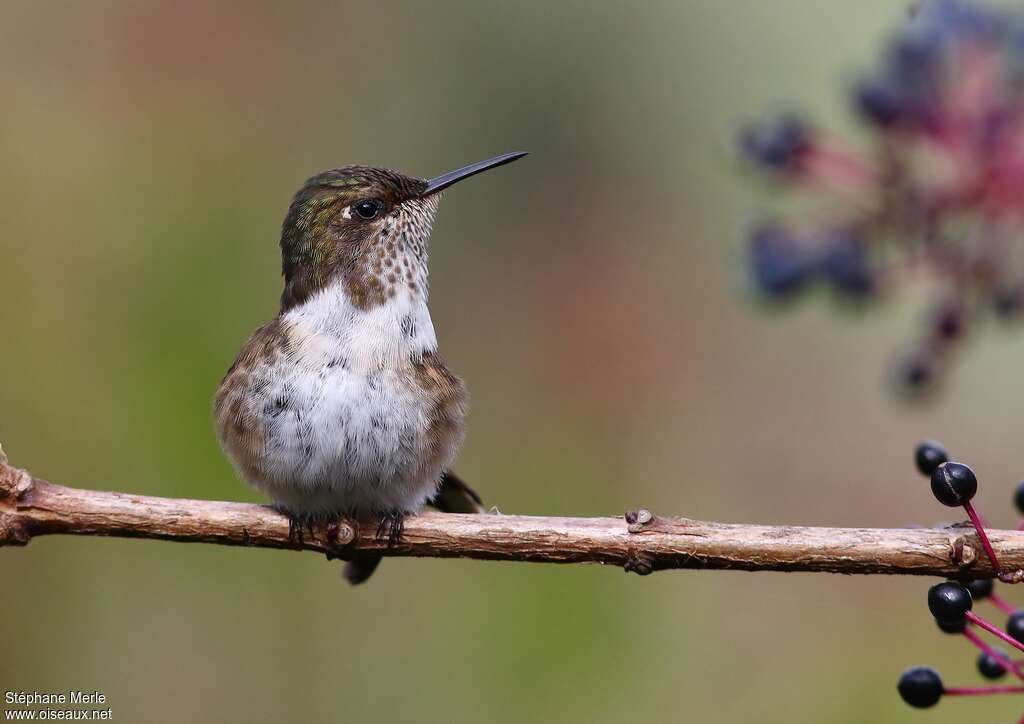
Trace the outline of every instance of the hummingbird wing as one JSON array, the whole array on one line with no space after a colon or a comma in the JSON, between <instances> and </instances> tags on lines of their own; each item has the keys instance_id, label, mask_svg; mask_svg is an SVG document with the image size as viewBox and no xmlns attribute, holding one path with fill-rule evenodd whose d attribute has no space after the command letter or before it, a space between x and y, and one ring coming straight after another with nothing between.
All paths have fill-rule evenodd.
<instances>
[{"instance_id":1,"label":"hummingbird wing","mask_svg":"<svg viewBox=\"0 0 1024 724\"><path fill-rule=\"evenodd\" d=\"M441 512L471 514L478 514L486 512L479 495L454 473L446 471L441 480L438 491L428 504ZM343 575L350 584L357 585L366 581L375 571L383 558L378 554L368 553L357 555L344 565Z\"/></svg>"}]
</instances>

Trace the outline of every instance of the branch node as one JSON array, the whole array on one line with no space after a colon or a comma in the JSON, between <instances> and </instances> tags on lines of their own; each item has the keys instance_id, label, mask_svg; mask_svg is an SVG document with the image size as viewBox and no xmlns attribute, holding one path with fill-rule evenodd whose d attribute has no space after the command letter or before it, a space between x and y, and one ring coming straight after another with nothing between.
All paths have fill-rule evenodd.
<instances>
[{"instance_id":1,"label":"branch node","mask_svg":"<svg viewBox=\"0 0 1024 724\"><path fill-rule=\"evenodd\" d=\"M308 528L309 538L315 543L320 543L327 560L348 560L351 554L346 554L344 549L354 542L358 535L358 521L352 521L342 518L327 520L323 525L323 530L321 535L319 521L315 527L313 522L309 523ZM305 547L304 540L301 547Z\"/></svg>"},{"instance_id":2,"label":"branch node","mask_svg":"<svg viewBox=\"0 0 1024 724\"><path fill-rule=\"evenodd\" d=\"M640 509L627 511L624 515L625 522L627 523L627 530L631 533L636 533L640 532L653 523L656 517L650 510L642 508Z\"/></svg>"},{"instance_id":3,"label":"branch node","mask_svg":"<svg viewBox=\"0 0 1024 724\"><path fill-rule=\"evenodd\" d=\"M335 549L339 549L347 546L354 542L357 536L357 527L358 523L353 523L346 519L336 519L330 521L326 524L324 538L327 547ZM333 557L328 553L329 558Z\"/></svg>"},{"instance_id":4,"label":"branch node","mask_svg":"<svg viewBox=\"0 0 1024 724\"><path fill-rule=\"evenodd\" d=\"M1017 569L1019 570L1007 571L1002 571L998 573L997 578L1002 582L1010 584L1016 584L1024 581L1024 570Z\"/></svg>"},{"instance_id":5,"label":"branch node","mask_svg":"<svg viewBox=\"0 0 1024 724\"><path fill-rule=\"evenodd\" d=\"M326 541L332 545L336 545L339 535L339 524L337 520L332 520L327 524L326 531Z\"/></svg>"},{"instance_id":6,"label":"branch node","mask_svg":"<svg viewBox=\"0 0 1024 724\"><path fill-rule=\"evenodd\" d=\"M13 498L16 503L33 488L33 478L25 470L12 467L6 464L5 459L0 459L0 499Z\"/></svg>"},{"instance_id":7,"label":"branch node","mask_svg":"<svg viewBox=\"0 0 1024 724\"><path fill-rule=\"evenodd\" d=\"M20 524L16 517L0 512L0 546L13 545L23 546L28 544L32 536L25 526Z\"/></svg>"},{"instance_id":8,"label":"branch node","mask_svg":"<svg viewBox=\"0 0 1024 724\"><path fill-rule=\"evenodd\" d=\"M969 544L967 539L963 536L957 536L954 538L950 538L950 552L949 557L952 562L960 568L965 568L969 567L975 563L977 559L977 551L975 547Z\"/></svg>"},{"instance_id":9,"label":"branch node","mask_svg":"<svg viewBox=\"0 0 1024 724\"><path fill-rule=\"evenodd\" d=\"M625 562L623 567L626 572L631 572L643 576L651 574L654 570L654 561L652 557L645 553L631 553Z\"/></svg>"}]
</instances>

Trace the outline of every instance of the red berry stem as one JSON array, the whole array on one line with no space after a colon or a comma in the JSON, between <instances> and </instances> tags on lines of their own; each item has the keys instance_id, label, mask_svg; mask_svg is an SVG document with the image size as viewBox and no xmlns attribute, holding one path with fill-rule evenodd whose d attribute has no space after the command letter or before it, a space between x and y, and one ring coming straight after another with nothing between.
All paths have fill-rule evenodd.
<instances>
[{"instance_id":1,"label":"red berry stem","mask_svg":"<svg viewBox=\"0 0 1024 724\"><path fill-rule=\"evenodd\" d=\"M1002 572L993 549L979 517L973 506L969 500L964 500L963 505L978 535L985 553L989 560L994 570L997 574Z\"/></svg>"},{"instance_id":2,"label":"red berry stem","mask_svg":"<svg viewBox=\"0 0 1024 724\"><path fill-rule=\"evenodd\" d=\"M967 611L965 615L967 620L997 637L1006 643L1016 648L1021 651L1024 651L1024 644L1018 641L1002 630L978 616L971 611Z\"/></svg>"},{"instance_id":3,"label":"red berry stem","mask_svg":"<svg viewBox=\"0 0 1024 724\"><path fill-rule=\"evenodd\" d=\"M1008 614L1013 614L1017 609L1004 599L993 592L988 597L991 602L1004 613Z\"/></svg>"},{"instance_id":4,"label":"red berry stem","mask_svg":"<svg viewBox=\"0 0 1024 724\"><path fill-rule=\"evenodd\" d=\"M863 159L838 149L825 147L819 144L814 144L801 157L799 167L804 181L811 186L822 185L839 190L852 190L861 191L865 189L871 189L876 180L876 173Z\"/></svg>"},{"instance_id":5,"label":"red berry stem","mask_svg":"<svg viewBox=\"0 0 1024 724\"><path fill-rule=\"evenodd\" d=\"M1012 673L1019 678L1024 679L1024 672L1021 671L1021 664L1011 660L995 649L988 644L975 633L969 629L964 628L963 634L966 638L979 649L998 661L1006 670Z\"/></svg>"},{"instance_id":6,"label":"red berry stem","mask_svg":"<svg viewBox=\"0 0 1024 724\"><path fill-rule=\"evenodd\" d=\"M1001 686L981 687L949 687L943 689L943 694L955 696L1000 694L1013 693L1024 693L1024 686L1005 685Z\"/></svg>"}]
</instances>

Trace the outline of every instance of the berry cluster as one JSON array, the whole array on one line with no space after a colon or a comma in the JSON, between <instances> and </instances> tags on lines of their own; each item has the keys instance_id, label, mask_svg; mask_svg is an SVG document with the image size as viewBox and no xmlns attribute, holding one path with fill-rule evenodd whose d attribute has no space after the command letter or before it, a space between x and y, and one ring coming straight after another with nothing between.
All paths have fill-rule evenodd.
<instances>
[{"instance_id":1,"label":"berry cluster","mask_svg":"<svg viewBox=\"0 0 1024 724\"><path fill-rule=\"evenodd\" d=\"M905 391L923 392L939 379L951 355L980 317L991 316L1006 320L1024 315L1024 13L977 5L967 0L922 0L907 24L888 42L879 68L850 90L853 106L870 131L871 147L863 152L854 151L796 115L784 115L751 125L742 132L738 143L745 158L781 185L812 193L817 206L799 223L774 219L756 225L749 239L749 264L755 288L769 300L789 299L815 286L828 288L840 299L863 303L877 299L912 278L927 280L934 296L922 332L896 365L897 380Z\"/></svg>"},{"instance_id":2,"label":"berry cluster","mask_svg":"<svg viewBox=\"0 0 1024 724\"><path fill-rule=\"evenodd\" d=\"M994 648L979 635L978 631L984 631L1011 647L1024 652L1024 609L1017 609L995 592L995 582L991 578L963 581L945 581L929 588L927 599L928 607L939 628L946 633L960 635L978 649L977 669L985 679L998 680L1010 674L1024 683L1024 660L1012 658L1005 650ZM916 448L915 459L918 470L930 479L933 494L940 503L952 507L963 506L998 580L1010 583L1021 582L1021 571L1005 571L999 564L981 519L971 502L977 491L978 483L976 476L967 465L949 460L946 450L936 442L923 442ZM926 708L935 705L942 696L1024 693L1024 684L974 687L945 687L937 671L929 667L921 666L908 669L900 677L897 688L904 701L913 707ZM1008 617L1005 628L1001 629L973 611L974 602L987 601ZM1020 483L1013 499L1024 516L1024 483Z\"/></svg>"}]
</instances>

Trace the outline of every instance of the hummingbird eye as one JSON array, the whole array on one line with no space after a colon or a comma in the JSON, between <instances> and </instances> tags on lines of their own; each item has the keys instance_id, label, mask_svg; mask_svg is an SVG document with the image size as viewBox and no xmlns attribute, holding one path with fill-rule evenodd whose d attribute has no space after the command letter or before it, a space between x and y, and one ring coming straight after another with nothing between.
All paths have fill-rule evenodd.
<instances>
[{"instance_id":1,"label":"hummingbird eye","mask_svg":"<svg viewBox=\"0 0 1024 724\"><path fill-rule=\"evenodd\" d=\"M352 205L352 209L358 217L364 220L371 220L378 216L382 206L380 202L375 200L361 200Z\"/></svg>"}]
</instances>

